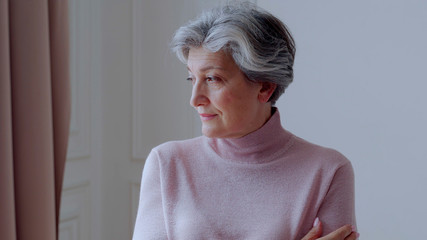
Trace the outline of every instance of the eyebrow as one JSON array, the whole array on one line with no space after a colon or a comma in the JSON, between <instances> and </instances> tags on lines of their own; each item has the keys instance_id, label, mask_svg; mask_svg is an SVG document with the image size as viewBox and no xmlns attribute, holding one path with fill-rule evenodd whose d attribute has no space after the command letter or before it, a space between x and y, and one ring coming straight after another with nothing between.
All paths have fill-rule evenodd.
<instances>
[{"instance_id":1,"label":"eyebrow","mask_svg":"<svg viewBox=\"0 0 427 240\"><path fill-rule=\"evenodd\" d=\"M203 68L199 70L202 72L213 69L224 70L222 71L226 70L222 67L218 66L205 66L207 67L203 67ZM187 70L191 72L190 68L187 66Z\"/></svg>"}]
</instances>

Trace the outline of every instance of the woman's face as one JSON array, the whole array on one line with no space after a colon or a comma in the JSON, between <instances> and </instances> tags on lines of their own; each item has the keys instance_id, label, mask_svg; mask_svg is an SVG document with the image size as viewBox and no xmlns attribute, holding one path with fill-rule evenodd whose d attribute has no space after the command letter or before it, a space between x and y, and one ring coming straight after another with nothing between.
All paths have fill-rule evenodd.
<instances>
[{"instance_id":1,"label":"woman's face","mask_svg":"<svg viewBox=\"0 0 427 240\"><path fill-rule=\"evenodd\" d=\"M225 138L238 138L256 130L262 126L269 117L271 106L261 99L262 84L248 81L243 73L235 63L231 56L222 51L213 53L203 48L191 48L189 54L187 64L189 75L189 79L193 86L190 104L196 109L200 116L202 123L202 131L204 135L208 137Z\"/></svg>"}]
</instances>

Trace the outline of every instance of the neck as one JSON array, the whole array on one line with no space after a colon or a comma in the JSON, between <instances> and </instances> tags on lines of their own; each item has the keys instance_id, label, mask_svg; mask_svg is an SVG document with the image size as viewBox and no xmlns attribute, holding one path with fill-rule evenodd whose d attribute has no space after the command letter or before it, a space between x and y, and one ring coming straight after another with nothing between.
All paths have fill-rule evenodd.
<instances>
[{"instance_id":1,"label":"neck","mask_svg":"<svg viewBox=\"0 0 427 240\"><path fill-rule=\"evenodd\" d=\"M262 119L263 121L261 126L259 127L262 127L271 117L276 110L276 108L271 106L270 102L269 104L268 102L267 105L263 108L262 113L263 119Z\"/></svg>"},{"instance_id":2,"label":"neck","mask_svg":"<svg viewBox=\"0 0 427 240\"><path fill-rule=\"evenodd\" d=\"M208 138L208 143L212 148L221 158L231 160L238 162L255 163L259 163L271 161L278 152L287 150L287 144L293 135L282 128L280 118L279 112L276 108L272 108L270 114L272 114L269 120L261 127L259 129L240 138Z\"/></svg>"}]
</instances>

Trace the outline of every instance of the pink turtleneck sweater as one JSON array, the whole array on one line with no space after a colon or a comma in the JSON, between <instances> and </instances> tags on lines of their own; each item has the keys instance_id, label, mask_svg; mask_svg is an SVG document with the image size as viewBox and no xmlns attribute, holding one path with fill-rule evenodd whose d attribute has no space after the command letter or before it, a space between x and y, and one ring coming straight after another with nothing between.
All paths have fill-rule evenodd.
<instances>
[{"instance_id":1,"label":"pink turtleneck sweater","mask_svg":"<svg viewBox=\"0 0 427 240\"><path fill-rule=\"evenodd\" d=\"M255 132L238 139L221 139L202 137L182 141L168 142L153 149L147 158L142 177L139 207L134 232L133 240L152 239L183 239L187 240L216 239L282 239L286 240L301 239L311 228L315 218L319 217L323 224L325 234L330 232L346 224L356 225L354 209L354 177L351 163L337 151L315 145L295 136L282 128L277 110L267 123Z\"/></svg>"}]
</instances>

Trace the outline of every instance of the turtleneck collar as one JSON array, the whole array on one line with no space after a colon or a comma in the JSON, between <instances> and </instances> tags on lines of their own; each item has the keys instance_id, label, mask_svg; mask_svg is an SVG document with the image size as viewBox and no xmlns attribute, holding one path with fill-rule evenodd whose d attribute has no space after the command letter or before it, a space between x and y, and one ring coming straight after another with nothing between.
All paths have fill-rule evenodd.
<instances>
[{"instance_id":1,"label":"turtleneck collar","mask_svg":"<svg viewBox=\"0 0 427 240\"><path fill-rule=\"evenodd\" d=\"M287 150L291 144L293 135L281 127L280 115L278 109L274 109L271 117L261 128L240 138L208 138L207 141L213 151L223 159L235 162L246 163L265 163L274 160L276 155L281 153Z\"/></svg>"}]
</instances>

